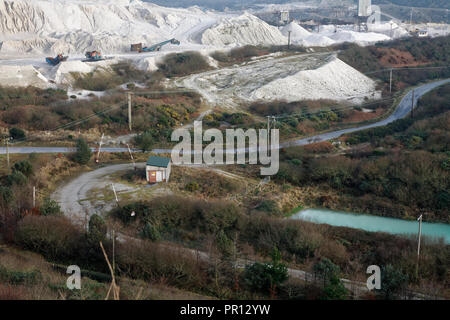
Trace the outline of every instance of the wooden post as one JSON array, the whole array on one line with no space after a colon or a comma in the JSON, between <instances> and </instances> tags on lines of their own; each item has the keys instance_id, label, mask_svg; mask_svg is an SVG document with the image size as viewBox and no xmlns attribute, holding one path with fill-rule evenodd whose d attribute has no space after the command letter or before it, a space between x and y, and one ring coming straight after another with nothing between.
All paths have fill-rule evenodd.
<instances>
[{"instance_id":1,"label":"wooden post","mask_svg":"<svg viewBox=\"0 0 450 320\"><path fill-rule=\"evenodd\" d=\"M418 242L417 256L416 271L416 278L418 278L418 272L419 264L420 254L421 236L422 225L423 215L419 215L421 216L417 219L419 221L419 225Z\"/></svg>"},{"instance_id":2,"label":"wooden post","mask_svg":"<svg viewBox=\"0 0 450 320\"><path fill-rule=\"evenodd\" d=\"M36 206L36 188L37 187L33 186L33 208L37 207Z\"/></svg>"},{"instance_id":3,"label":"wooden post","mask_svg":"<svg viewBox=\"0 0 450 320\"><path fill-rule=\"evenodd\" d=\"M412 92L411 109L411 118L414 118L414 106L415 92L413 88Z\"/></svg>"},{"instance_id":4,"label":"wooden post","mask_svg":"<svg viewBox=\"0 0 450 320\"><path fill-rule=\"evenodd\" d=\"M128 151L130 155L131 159L133 163L134 169L136 172L136 166L131 150L128 144L127 145Z\"/></svg>"},{"instance_id":5,"label":"wooden post","mask_svg":"<svg viewBox=\"0 0 450 320\"><path fill-rule=\"evenodd\" d=\"M291 31L288 31L288 51L290 49L291 35Z\"/></svg>"},{"instance_id":6,"label":"wooden post","mask_svg":"<svg viewBox=\"0 0 450 320\"><path fill-rule=\"evenodd\" d=\"M119 204L119 202L115 188L113 183L111 183L111 184L115 198L117 204Z\"/></svg>"},{"instance_id":7,"label":"wooden post","mask_svg":"<svg viewBox=\"0 0 450 320\"><path fill-rule=\"evenodd\" d=\"M6 140L6 149L7 165L7 171L9 175L10 169L10 165L9 148L9 137L8 137L4 140Z\"/></svg>"},{"instance_id":8,"label":"wooden post","mask_svg":"<svg viewBox=\"0 0 450 320\"><path fill-rule=\"evenodd\" d=\"M390 72L390 94L392 91L392 81L393 73L393 69L391 69Z\"/></svg>"},{"instance_id":9,"label":"wooden post","mask_svg":"<svg viewBox=\"0 0 450 320\"><path fill-rule=\"evenodd\" d=\"M131 132L132 128L132 123L131 106L131 94L132 93L128 92L128 119L129 129Z\"/></svg>"}]
</instances>

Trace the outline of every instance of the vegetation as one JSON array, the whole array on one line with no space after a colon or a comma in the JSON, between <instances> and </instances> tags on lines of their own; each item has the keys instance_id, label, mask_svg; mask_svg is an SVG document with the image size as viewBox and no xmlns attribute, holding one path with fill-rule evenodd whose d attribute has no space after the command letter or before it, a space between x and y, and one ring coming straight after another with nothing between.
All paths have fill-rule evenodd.
<instances>
[{"instance_id":1,"label":"vegetation","mask_svg":"<svg viewBox=\"0 0 450 320\"><path fill-rule=\"evenodd\" d=\"M162 62L158 64L159 71L165 76L171 78L171 77L188 75L189 74L204 71L209 69L209 64L204 56L197 52L185 52L181 53L176 53L167 55Z\"/></svg>"},{"instance_id":2,"label":"vegetation","mask_svg":"<svg viewBox=\"0 0 450 320\"><path fill-rule=\"evenodd\" d=\"M73 160L78 163L82 165L84 165L88 163L92 155L91 149L89 147L86 142L83 138L79 138L77 141L76 146L76 151L74 155L73 156Z\"/></svg>"},{"instance_id":3,"label":"vegetation","mask_svg":"<svg viewBox=\"0 0 450 320\"><path fill-rule=\"evenodd\" d=\"M276 180L283 184L288 183L300 186L320 186L324 192L323 197L318 197L311 203L316 206L329 206L338 207L387 216L410 219L424 210L427 212L427 221L449 222L448 208L449 204L448 186L449 174L446 166L449 148L447 124L449 115L450 86L447 85L431 92L421 100L414 119L407 118L399 120L384 127L376 128L350 134L345 139L349 144L370 143L369 146L348 151L343 155L317 157L318 150L311 149L313 146L284 150L281 155L282 162ZM330 190L333 190L343 195L332 200Z\"/></svg>"}]
</instances>

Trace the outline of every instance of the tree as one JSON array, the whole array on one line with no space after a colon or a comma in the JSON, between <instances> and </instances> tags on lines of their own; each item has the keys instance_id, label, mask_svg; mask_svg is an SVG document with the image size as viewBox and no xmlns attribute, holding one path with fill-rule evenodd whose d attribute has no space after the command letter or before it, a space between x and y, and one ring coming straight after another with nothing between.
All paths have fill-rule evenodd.
<instances>
[{"instance_id":1,"label":"tree","mask_svg":"<svg viewBox=\"0 0 450 320\"><path fill-rule=\"evenodd\" d=\"M44 199L44 201L42 205L39 209L43 216L59 216L63 213L61 213L61 209L58 203L55 201L47 197L47 198Z\"/></svg>"},{"instance_id":2,"label":"tree","mask_svg":"<svg viewBox=\"0 0 450 320\"><path fill-rule=\"evenodd\" d=\"M22 172L18 171L14 171L9 175L7 176L7 180L10 186L15 185L25 185L27 182L27 178Z\"/></svg>"},{"instance_id":3,"label":"tree","mask_svg":"<svg viewBox=\"0 0 450 320\"><path fill-rule=\"evenodd\" d=\"M408 275L404 274L398 269L391 265L387 265L382 268L381 273L381 289L379 290L385 299L389 300L394 299L396 295L406 288L408 284Z\"/></svg>"},{"instance_id":4,"label":"tree","mask_svg":"<svg viewBox=\"0 0 450 320\"><path fill-rule=\"evenodd\" d=\"M73 157L74 161L82 165L84 165L88 163L91 157L92 153L85 140L81 138L79 138L76 143L76 149L77 149Z\"/></svg>"},{"instance_id":5,"label":"tree","mask_svg":"<svg viewBox=\"0 0 450 320\"><path fill-rule=\"evenodd\" d=\"M280 262L281 258L279 251L275 248L272 253L272 263L262 263L256 262L250 266L247 266L244 272L243 277L245 284L254 290L260 291L265 293L269 293L273 294L282 283L288 279L288 273L287 268L284 264Z\"/></svg>"},{"instance_id":6,"label":"tree","mask_svg":"<svg viewBox=\"0 0 450 320\"><path fill-rule=\"evenodd\" d=\"M134 140L136 145L142 150L142 152L150 151L152 148L154 144L154 140L153 135L149 132L144 132L136 136Z\"/></svg>"},{"instance_id":7,"label":"tree","mask_svg":"<svg viewBox=\"0 0 450 320\"><path fill-rule=\"evenodd\" d=\"M314 274L323 280L323 290L322 299L329 300L340 300L345 298L347 291L342 283L340 279L340 270L339 266L335 265L332 261L326 258L324 258L313 266Z\"/></svg>"},{"instance_id":8,"label":"tree","mask_svg":"<svg viewBox=\"0 0 450 320\"><path fill-rule=\"evenodd\" d=\"M6 206L10 204L14 198L14 196L10 188L4 186L0 186L0 204L5 205L7 205Z\"/></svg>"},{"instance_id":9,"label":"tree","mask_svg":"<svg viewBox=\"0 0 450 320\"><path fill-rule=\"evenodd\" d=\"M28 160L23 160L14 164L13 168L11 169L15 172L19 172L26 176L26 177L30 177L33 173L33 168L31 164Z\"/></svg>"},{"instance_id":10,"label":"tree","mask_svg":"<svg viewBox=\"0 0 450 320\"><path fill-rule=\"evenodd\" d=\"M161 236L158 230L155 226L148 222L144 225L143 231L142 229L141 235L143 238L148 239L152 241L157 241L161 239Z\"/></svg>"},{"instance_id":11,"label":"tree","mask_svg":"<svg viewBox=\"0 0 450 320\"><path fill-rule=\"evenodd\" d=\"M89 239L95 242L103 241L106 237L107 233L107 227L105 222L103 218L96 214L93 214L90 219L89 222L89 226L88 233Z\"/></svg>"}]
</instances>

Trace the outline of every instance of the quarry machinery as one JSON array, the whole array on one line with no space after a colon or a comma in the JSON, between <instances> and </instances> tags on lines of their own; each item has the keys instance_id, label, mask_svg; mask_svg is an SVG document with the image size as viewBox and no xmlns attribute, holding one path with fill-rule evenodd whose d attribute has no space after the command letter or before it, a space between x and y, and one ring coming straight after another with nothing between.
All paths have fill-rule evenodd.
<instances>
[{"instance_id":1,"label":"quarry machinery","mask_svg":"<svg viewBox=\"0 0 450 320\"><path fill-rule=\"evenodd\" d=\"M160 43L153 45L149 47L142 47L142 43L134 44L131 45L131 51L144 52L149 52L160 51L163 46L167 44L172 43L170 44L180 45L180 41L174 38L172 38L172 39L164 41Z\"/></svg>"},{"instance_id":2,"label":"quarry machinery","mask_svg":"<svg viewBox=\"0 0 450 320\"><path fill-rule=\"evenodd\" d=\"M93 51L89 51L85 53L85 55L86 59L82 61L85 62L94 62L98 61L105 60L102 56L102 55L99 51L95 51L95 50Z\"/></svg>"},{"instance_id":3,"label":"quarry machinery","mask_svg":"<svg viewBox=\"0 0 450 320\"><path fill-rule=\"evenodd\" d=\"M68 56L63 56L62 54L58 54L55 58L51 57L47 57L46 60L47 63L53 66L55 66L59 64L59 63L67 60L68 58Z\"/></svg>"}]
</instances>

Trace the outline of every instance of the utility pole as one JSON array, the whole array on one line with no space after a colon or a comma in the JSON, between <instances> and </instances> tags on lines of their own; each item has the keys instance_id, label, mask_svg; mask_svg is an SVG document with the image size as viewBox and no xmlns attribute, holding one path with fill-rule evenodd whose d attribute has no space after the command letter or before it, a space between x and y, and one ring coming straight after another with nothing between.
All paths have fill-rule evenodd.
<instances>
[{"instance_id":1,"label":"utility pole","mask_svg":"<svg viewBox=\"0 0 450 320\"><path fill-rule=\"evenodd\" d=\"M119 205L119 202L115 188L113 183L111 183L111 184L114 194L117 205Z\"/></svg>"},{"instance_id":2,"label":"utility pole","mask_svg":"<svg viewBox=\"0 0 450 320\"><path fill-rule=\"evenodd\" d=\"M413 10L411 7L410 18L410 26L412 32L412 20L413 14Z\"/></svg>"},{"instance_id":3,"label":"utility pole","mask_svg":"<svg viewBox=\"0 0 450 320\"><path fill-rule=\"evenodd\" d=\"M99 145L98 150L95 161L97 163L99 162L100 150L101 152L102 141L104 137L104 133L103 132L99 143Z\"/></svg>"},{"instance_id":4,"label":"utility pole","mask_svg":"<svg viewBox=\"0 0 450 320\"><path fill-rule=\"evenodd\" d=\"M411 118L414 118L414 106L415 92L413 88L412 93L412 98L411 113Z\"/></svg>"},{"instance_id":5,"label":"utility pole","mask_svg":"<svg viewBox=\"0 0 450 320\"><path fill-rule=\"evenodd\" d=\"M393 69L391 69L390 72L390 93L392 93L392 81L393 73Z\"/></svg>"},{"instance_id":6,"label":"utility pole","mask_svg":"<svg viewBox=\"0 0 450 320\"><path fill-rule=\"evenodd\" d=\"M291 36L291 32L293 31L288 31L288 51L290 48Z\"/></svg>"},{"instance_id":7,"label":"utility pole","mask_svg":"<svg viewBox=\"0 0 450 320\"><path fill-rule=\"evenodd\" d=\"M5 137L6 150L7 166L7 173L9 174L10 169L10 165L9 150L9 139L10 139L8 136L6 139Z\"/></svg>"},{"instance_id":8,"label":"utility pole","mask_svg":"<svg viewBox=\"0 0 450 320\"><path fill-rule=\"evenodd\" d=\"M132 128L132 124L131 107L131 92L128 92L128 119L129 129L131 132Z\"/></svg>"},{"instance_id":9,"label":"utility pole","mask_svg":"<svg viewBox=\"0 0 450 320\"><path fill-rule=\"evenodd\" d=\"M33 186L33 208L37 207L36 206L36 188L37 187Z\"/></svg>"},{"instance_id":10,"label":"utility pole","mask_svg":"<svg viewBox=\"0 0 450 320\"><path fill-rule=\"evenodd\" d=\"M416 278L418 278L418 273L419 263L420 253L421 237L422 225L423 215L420 215L418 219L417 220L419 221L419 225L418 242L417 256L416 271Z\"/></svg>"}]
</instances>

